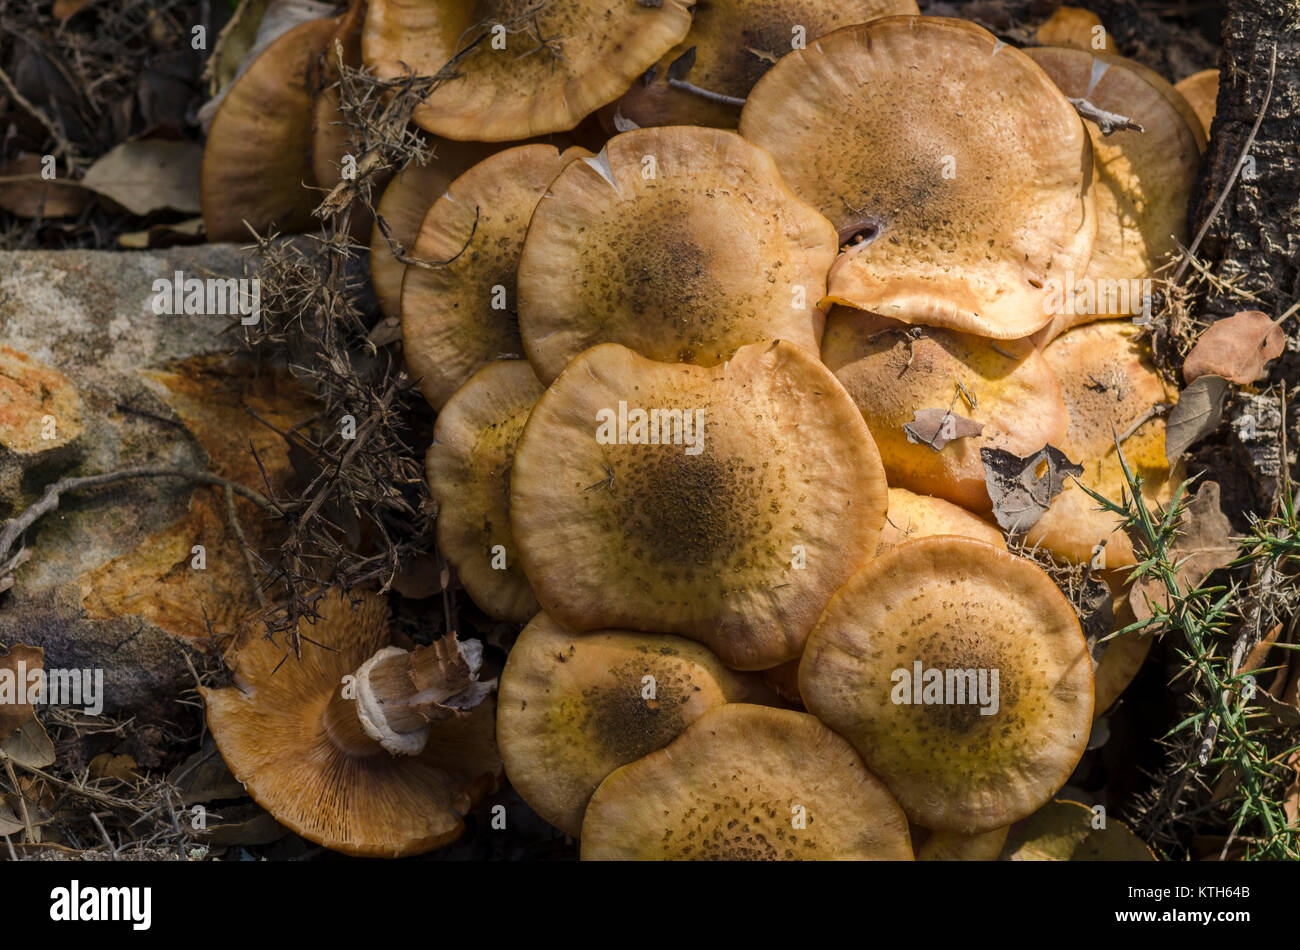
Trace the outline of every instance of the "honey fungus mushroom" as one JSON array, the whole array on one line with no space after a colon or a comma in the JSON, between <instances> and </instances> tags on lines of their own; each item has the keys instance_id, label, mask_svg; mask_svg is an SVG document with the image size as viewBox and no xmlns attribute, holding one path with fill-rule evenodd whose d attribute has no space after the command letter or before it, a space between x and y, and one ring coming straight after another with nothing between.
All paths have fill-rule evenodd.
<instances>
[{"instance_id":1,"label":"honey fungus mushroom","mask_svg":"<svg viewBox=\"0 0 1300 950\"><path fill-rule=\"evenodd\" d=\"M541 817L577 838L589 798L603 779L616 769L667 745L709 708L750 697L754 691L743 675L729 670L704 645L675 636L614 630L573 635L543 612L528 625L512 647L500 680L498 742L508 779L523 798Z\"/></svg>"},{"instance_id":2,"label":"honey fungus mushroom","mask_svg":"<svg viewBox=\"0 0 1300 950\"><path fill-rule=\"evenodd\" d=\"M1006 550L1006 542L999 529L966 509L940 498L917 494L906 489L890 487L887 517L876 548L877 555L906 541L937 535L954 535L973 538Z\"/></svg>"},{"instance_id":3,"label":"honey fungus mushroom","mask_svg":"<svg viewBox=\"0 0 1300 950\"><path fill-rule=\"evenodd\" d=\"M511 520L524 568L543 609L572 631L617 628L680 634L705 643L732 669L764 669L794 658L829 597L873 551L885 516L887 492L879 456L861 415L825 365L799 347L781 341L743 346L726 363L713 367L653 362L616 343L597 346L577 357L537 402L518 442L511 482Z\"/></svg>"},{"instance_id":4,"label":"honey fungus mushroom","mask_svg":"<svg viewBox=\"0 0 1300 950\"><path fill-rule=\"evenodd\" d=\"M973 539L939 536L907 542L870 561L835 595L809 637L799 671L799 688L809 712L854 744L872 772L890 788L912 822L933 830L977 834L1003 827L1033 812L1064 784L1086 749L1093 709L1092 661L1074 609L1047 574L1034 563Z\"/></svg>"},{"instance_id":5,"label":"honey fungus mushroom","mask_svg":"<svg viewBox=\"0 0 1300 950\"><path fill-rule=\"evenodd\" d=\"M1208 137L1216 112L1220 78L1218 69L1206 69L1193 74L1176 83L1174 87L1184 98L1196 113L1204 134Z\"/></svg>"},{"instance_id":6,"label":"honey fungus mushroom","mask_svg":"<svg viewBox=\"0 0 1300 950\"><path fill-rule=\"evenodd\" d=\"M1025 457L1064 436L1068 420L1059 382L1046 360L1028 340L992 341L973 335L933 327L912 327L838 306L829 314L822 355L862 413L879 448L891 486L942 498L984 515L991 511L980 448L995 446ZM979 433L949 440L936 450L940 440L914 441L905 428L927 409L933 414L950 412L974 423Z\"/></svg>"},{"instance_id":7,"label":"honey fungus mushroom","mask_svg":"<svg viewBox=\"0 0 1300 950\"><path fill-rule=\"evenodd\" d=\"M906 817L882 783L869 772L850 744L809 714L733 702L706 712L669 745L613 772L599 785L588 806L582 829L581 856L585 860L912 860Z\"/></svg>"},{"instance_id":8,"label":"honey fungus mushroom","mask_svg":"<svg viewBox=\"0 0 1300 950\"><path fill-rule=\"evenodd\" d=\"M792 190L831 219L845 248L829 272L828 299L905 322L941 326L994 338L1019 338L1035 332L1050 319L1043 305L1049 277L1086 267L1096 230L1091 193L1092 147L1072 105L1029 58L972 23L947 18L895 16L838 30L782 58L754 87L741 114L740 133L770 152Z\"/></svg>"},{"instance_id":9,"label":"honey fungus mushroom","mask_svg":"<svg viewBox=\"0 0 1300 950\"><path fill-rule=\"evenodd\" d=\"M551 0L544 4L511 0L371 0L363 34L363 59L382 78L395 78L410 70L418 75L444 76L412 116L417 125L437 135L458 140L507 141L572 129L586 116L621 95L647 69L685 36L692 22L688 0L659 0L650 4L628 0Z\"/></svg>"},{"instance_id":10,"label":"honey fungus mushroom","mask_svg":"<svg viewBox=\"0 0 1300 950\"><path fill-rule=\"evenodd\" d=\"M415 656L390 646L386 602L376 595L364 595L356 605L335 592L319 603L320 621L300 624L302 655L285 657L285 648L259 636L244 640L233 657L234 685L221 689L201 688L210 729L229 768L256 801L288 829L324 847L354 855L393 857L421 853L452 842L464 831L462 816L496 785L501 767L494 740L495 704L473 668L474 651L451 651L443 640ZM355 687L356 699L344 694Z\"/></svg>"},{"instance_id":11,"label":"honey fungus mushroom","mask_svg":"<svg viewBox=\"0 0 1300 950\"><path fill-rule=\"evenodd\" d=\"M468 594L481 609L496 619L523 623L538 612L538 605L521 566L510 520L510 477L516 443L531 410L543 390L528 363L521 360L496 361L479 369L451 398L436 419L433 444L425 458L431 493L438 505L437 538L439 550L455 568Z\"/></svg>"},{"instance_id":12,"label":"honey fungus mushroom","mask_svg":"<svg viewBox=\"0 0 1300 950\"><path fill-rule=\"evenodd\" d=\"M617 102L617 112L639 126L692 125L734 128L739 118L739 107L757 80L786 52L835 29L886 15L919 13L915 0L711 0L695 4L692 26L686 37L643 75ZM680 77L672 74L688 61L691 67ZM681 87L682 81L699 91Z\"/></svg>"},{"instance_id":13,"label":"honey fungus mushroom","mask_svg":"<svg viewBox=\"0 0 1300 950\"><path fill-rule=\"evenodd\" d=\"M1114 52L1114 44L1098 16L1086 9L1061 5L1054 11L1051 16L1037 27L1034 36L1036 43L1042 46L1066 47L1095 52Z\"/></svg>"},{"instance_id":14,"label":"honey fungus mushroom","mask_svg":"<svg viewBox=\"0 0 1300 950\"><path fill-rule=\"evenodd\" d=\"M1177 401L1176 390L1164 381L1152 364L1148 349L1139 339L1141 330L1128 321L1110 320L1074 328L1058 337L1043 350L1043 357L1059 377L1070 423L1060 442L1054 443L1072 462L1083 466L1083 474L1071 479L1026 536L1027 544L1042 546L1064 560L1114 569L1135 564L1134 550L1118 516L1103 510L1081 485L1117 500L1129 489L1114 445L1118 436L1128 467L1143 480L1142 492L1148 506L1167 504L1179 479L1171 475L1165 451L1165 420L1159 409Z\"/></svg>"},{"instance_id":15,"label":"honey fungus mushroom","mask_svg":"<svg viewBox=\"0 0 1300 950\"><path fill-rule=\"evenodd\" d=\"M611 139L597 157L565 166L534 213L518 264L519 318L525 351L542 381L549 384L575 355L600 342L621 343L652 359L713 365L725 360L741 345L781 337L816 354L825 319L816 306L824 291L826 273L836 253L834 229L823 217L789 192L769 155L730 131L685 127L633 130Z\"/></svg>"},{"instance_id":16,"label":"honey fungus mushroom","mask_svg":"<svg viewBox=\"0 0 1300 950\"><path fill-rule=\"evenodd\" d=\"M433 268L409 267L403 280L401 314L405 357L428 402L440 410L455 391L476 369L494 360L523 357L516 310L516 271L524 236L538 200L565 164L590 153L579 147L562 152L550 145L534 144L501 151L483 160L456 179L423 217L412 255L422 260L448 263Z\"/></svg>"}]
</instances>

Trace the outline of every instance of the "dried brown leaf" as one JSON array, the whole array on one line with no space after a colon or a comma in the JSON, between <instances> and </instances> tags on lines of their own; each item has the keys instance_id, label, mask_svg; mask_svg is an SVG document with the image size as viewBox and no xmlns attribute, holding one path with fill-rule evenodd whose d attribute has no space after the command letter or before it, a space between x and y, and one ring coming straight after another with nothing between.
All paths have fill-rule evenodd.
<instances>
[{"instance_id":1,"label":"dried brown leaf","mask_svg":"<svg viewBox=\"0 0 1300 950\"><path fill-rule=\"evenodd\" d=\"M1165 445L1166 456L1171 466L1192 445L1219 427L1230 385L1226 379L1215 375L1203 375L1187 386L1180 395L1178 402L1172 409L1166 422Z\"/></svg>"},{"instance_id":2,"label":"dried brown leaf","mask_svg":"<svg viewBox=\"0 0 1300 950\"><path fill-rule=\"evenodd\" d=\"M1281 355L1285 348L1286 336L1282 329L1271 317L1259 311L1243 311L1210 325L1200 336L1184 362L1183 370L1184 380L1189 384L1201 377L1209 375L1217 376L1239 385L1249 384L1262 376L1267 363Z\"/></svg>"},{"instance_id":3,"label":"dried brown leaf","mask_svg":"<svg viewBox=\"0 0 1300 950\"><path fill-rule=\"evenodd\" d=\"M996 521L1003 530L1013 534L1023 534L1039 520L1062 489L1066 476L1083 474L1083 467L1071 462L1060 450L1049 444L1030 456L1022 458L1007 450L986 447L980 450L986 474L985 480Z\"/></svg>"},{"instance_id":4,"label":"dried brown leaf","mask_svg":"<svg viewBox=\"0 0 1300 950\"><path fill-rule=\"evenodd\" d=\"M914 421L905 424L903 428L909 442L926 445L938 453L950 442L957 439L981 435L984 425L949 410L939 409L922 409L914 411Z\"/></svg>"}]
</instances>

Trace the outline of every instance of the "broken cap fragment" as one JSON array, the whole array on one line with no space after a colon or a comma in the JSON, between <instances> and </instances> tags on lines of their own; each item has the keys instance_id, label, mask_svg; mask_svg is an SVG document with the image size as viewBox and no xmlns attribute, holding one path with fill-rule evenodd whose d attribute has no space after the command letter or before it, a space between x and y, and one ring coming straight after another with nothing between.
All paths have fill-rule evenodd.
<instances>
[{"instance_id":1,"label":"broken cap fragment","mask_svg":"<svg viewBox=\"0 0 1300 950\"><path fill-rule=\"evenodd\" d=\"M525 350L543 382L549 384L575 355L598 343L617 342L653 359L713 365L725 360L741 345L780 338L817 353L825 317L817 307L836 248L834 231L828 221L788 190L769 155L732 132L689 126L633 130L612 138L597 157L568 164L551 185L532 218L518 264L519 320Z\"/></svg>"},{"instance_id":2,"label":"broken cap fragment","mask_svg":"<svg viewBox=\"0 0 1300 950\"><path fill-rule=\"evenodd\" d=\"M1064 784L1084 752L1091 728L1093 700L1092 661L1074 609L1047 574L1032 562L973 539L939 536L907 542L870 561L835 595L808 639L799 672L800 691L810 712L852 742L869 766L889 787L913 822L934 830L977 834L1003 827L1031 813Z\"/></svg>"},{"instance_id":3,"label":"broken cap fragment","mask_svg":"<svg viewBox=\"0 0 1300 950\"><path fill-rule=\"evenodd\" d=\"M1050 319L1042 305L1049 277L1086 266L1096 230L1091 194L1091 144L1072 106L1033 61L973 23L948 18L895 16L841 29L783 57L754 87L741 114L740 133L770 152L793 191L832 220L844 247L828 278L828 299L909 323L943 326L992 338L1018 338L1033 333Z\"/></svg>"},{"instance_id":4,"label":"broken cap fragment","mask_svg":"<svg viewBox=\"0 0 1300 950\"><path fill-rule=\"evenodd\" d=\"M653 362L616 343L594 347L576 358L538 401L518 442L511 482L511 520L524 568L543 609L571 630L622 628L680 634L705 643L733 669L765 669L796 657L810 627L835 589L872 553L885 516L887 493L878 453L859 411L824 365L802 348L780 341L743 346L726 363L712 367Z\"/></svg>"},{"instance_id":5,"label":"broken cap fragment","mask_svg":"<svg viewBox=\"0 0 1300 950\"><path fill-rule=\"evenodd\" d=\"M407 68L419 75L444 76L414 113L415 124L435 134L457 140L507 141L574 128L584 117L621 95L633 81L684 37L692 24L688 0L596 2L592 0L549 0L545 3L467 3L462 0L372 0L365 24L363 51L365 63L386 79L405 75Z\"/></svg>"},{"instance_id":6,"label":"broken cap fragment","mask_svg":"<svg viewBox=\"0 0 1300 950\"><path fill-rule=\"evenodd\" d=\"M499 698L498 742L509 781L536 813L571 836L579 837L586 805L595 789L612 771L667 745L708 709L728 702L745 700L752 692L741 675L730 670L702 644L670 635L615 631L572 634L543 612L533 619L513 645L502 674Z\"/></svg>"},{"instance_id":7,"label":"broken cap fragment","mask_svg":"<svg viewBox=\"0 0 1300 950\"><path fill-rule=\"evenodd\" d=\"M613 772L599 785L588 806L582 830L581 857L585 860L912 860L906 817L884 785L869 772L851 745L809 714L733 702L705 712L671 744Z\"/></svg>"}]
</instances>

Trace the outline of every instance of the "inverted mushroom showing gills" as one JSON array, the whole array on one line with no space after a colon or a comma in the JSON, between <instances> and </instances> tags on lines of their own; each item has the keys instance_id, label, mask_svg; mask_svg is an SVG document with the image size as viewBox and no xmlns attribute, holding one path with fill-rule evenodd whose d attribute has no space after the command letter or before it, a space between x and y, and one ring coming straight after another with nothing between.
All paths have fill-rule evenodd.
<instances>
[{"instance_id":1,"label":"inverted mushroom showing gills","mask_svg":"<svg viewBox=\"0 0 1300 950\"><path fill-rule=\"evenodd\" d=\"M553 182L532 218L518 266L519 319L525 350L542 381L549 384L575 355L598 343L617 342L653 359L715 365L743 344L779 338L817 352L825 317L817 307L836 248L834 229L822 216L790 192L769 155L732 132L700 128L673 127L637 130L613 137L598 157L569 164Z\"/></svg>"},{"instance_id":2,"label":"inverted mushroom showing gills","mask_svg":"<svg viewBox=\"0 0 1300 950\"><path fill-rule=\"evenodd\" d=\"M234 658L235 685L221 689L202 688L210 728L227 765L256 801L286 827L321 846L355 855L393 857L426 852L456 840L465 828L461 817L496 784L501 767L494 740L495 706L484 683L477 683L476 653L429 646L418 658L390 646L385 600L368 594L355 606L338 594L330 594L320 604L321 621L301 624L302 656L285 658L284 648L263 637L244 641Z\"/></svg>"},{"instance_id":3,"label":"inverted mushroom showing gills","mask_svg":"<svg viewBox=\"0 0 1300 950\"><path fill-rule=\"evenodd\" d=\"M619 628L680 634L706 643L729 667L756 671L797 657L807 632L835 589L872 553L885 516L887 492L879 456L862 417L837 381L816 357L785 341L744 346L726 363L710 368L650 361L615 343L595 347L576 358L536 404L517 446L511 484L511 519L525 571L544 610L573 631Z\"/></svg>"},{"instance_id":4,"label":"inverted mushroom showing gills","mask_svg":"<svg viewBox=\"0 0 1300 950\"><path fill-rule=\"evenodd\" d=\"M419 75L444 76L412 117L416 123L432 133L457 140L506 141L571 129L586 116L621 95L633 81L685 36L692 23L688 0L551 0L542 4L527 0L371 0L363 36L363 58L383 79L403 75L407 68Z\"/></svg>"},{"instance_id":5,"label":"inverted mushroom showing gills","mask_svg":"<svg viewBox=\"0 0 1300 950\"><path fill-rule=\"evenodd\" d=\"M906 817L884 786L865 767L851 745L812 716L803 713L733 702L705 713L672 744L612 773L598 788L587 809L581 841L584 860L912 860Z\"/></svg>"},{"instance_id":6,"label":"inverted mushroom showing gills","mask_svg":"<svg viewBox=\"0 0 1300 950\"><path fill-rule=\"evenodd\" d=\"M845 248L829 274L829 300L906 322L947 327L992 338L1019 338L1034 332L1050 319L1042 305L1050 276L1086 267L1096 230L1091 193L1091 145L1072 105L1033 62L980 27L964 21L929 16L884 18L838 30L786 55L755 86L741 114L740 133L772 154L791 189L831 219Z\"/></svg>"},{"instance_id":7,"label":"inverted mushroom showing gills","mask_svg":"<svg viewBox=\"0 0 1300 950\"><path fill-rule=\"evenodd\" d=\"M912 821L928 829L974 835L1003 827L1033 812L1064 784L1085 751L1092 723L1093 685L1091 657L1074 610L1047 574L1032 562L972 539L939 536L907 542L871 561L836 594L809 638L799 670L799 689L809 711L852 742L873 772L887 784Z\"/></svg>"}]
</instances>

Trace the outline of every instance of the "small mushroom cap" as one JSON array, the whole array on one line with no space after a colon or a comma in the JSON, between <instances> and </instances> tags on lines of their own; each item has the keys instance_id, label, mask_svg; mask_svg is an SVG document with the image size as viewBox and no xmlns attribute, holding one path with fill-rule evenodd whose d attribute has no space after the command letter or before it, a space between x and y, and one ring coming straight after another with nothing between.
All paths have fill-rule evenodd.
<instances>
[{"instance_id":1,"label":"small mushroom cap","mask_svg":"<svg viewBox=\"0 0 1300 950\"><path fill-rule=\"evenodd\" d=\"M927 16L885 18L835 31L803 49L788 53L756 84L741 114L740 133L771 152L791 188L832 220L843 244L862 238L842 253L829 273L830 300L906 322L948 327L993 338L1018 338L1033 333L1050 319L1042 305L1049 276L1085 267L1096 231L1091 195L1091 145L1072 106L1031 59L967 21Z\"/></svg>"},{"instance_id":2,"label":"small mushroom cap","mask_svg":"<svg viewBox=\"0 0 1300 950\"><path fill-rule=\"evenodd\" d=\"M549 384L579 352L602 342L621 343L652 359L714 366L744 344L781 337L816 354L825 319L817 307L836 248L833 226L787 189L769 155L734 133L691 126L635 130L612 138L598 157L570 164L557 177L533 216L519 263L519 320L525 349L541 380Z\"/></svg>"},{"instance_id":3,"label":"small mushroom cap","mask_svg":"<svg viewBox=\"0 0 1300 950\"><path fill-rule=\"evenodd\" d=\"M903 488L890 488L887 518L876 548L877 555L909 540L938 535L953 535L972 538L1006 550L1005 539L997 527L976 516L966 509L940 498L917 494Z\"/></svg>"},{"instance_id":4,"label":"small mushroom cap","mask_svg":"<svg viewBox=\"0 0 1300 950\"><path fill-rule=\"evenodd\" d=\"M826 367L802 348L780 341L741 347L727 363L712 368L653 362L616 343L595 347L576 358L537 403L517 446L512 481L511 519L525 570L544 609L570 630L622 628L676 633L704 642L732 669L765 669L796 657L812 624L832 594L873 551L886 511L887 491L878 453L859 412ZM634 420L658 411L660 444L647 444L650 427ZM617 421L626 409L626 427Z\"/></svg>"},{"instance_id":5,"label":"small mushroom cap","mask_svg":"<svg viewBox=\"0 0 1300 950\"><path fill-rule=\"evenodd\" d=\"M1205 69L1185 78L1173 86L1191 106L1196 113L1204 133L1208 137L1216 111L1220 78L1218 69Z\"/></svg>"},{"instance_id":6,"label":"small mushroom cap","mask_svg":"<svg viewBox=\"0 0 1300 950\"><path fill-rule=\"evenodd\" d=\"M437 545L456 570L474 603L495 619L523 623L540 609L521 565L510 519L510 480L516 443L533 406L544 391L526 360L502 360L483 366L456 392L436 419L433 444L425 461L432 495L439 507L437 526Z\"/></svg>"},{"instance_id":7,"label":"small mushroom cap","mask_svg":"<svg viewBox=\"0 0 1300 950\"><path fill-rule=\"evenodd\" d=\"M458 177L426 213L414 243L413 256L422 260L451 262L439 268L408 267L403 283L401 310L405 357L427 400L438 410L477 368L493 360L524 357L518 326L515 277L524 236L538 201L562 167L590 152L576 147L562 153L552 145L534 144L503 150L483 160Z\"/></svg>"},{"instance_id":8,"label":"small mushroom cap","mask_svg":"<svg viewBox=\"0 0 1300 950\"><path fill-rule=\"evenodd\" d=\"M1010 830L1008 826L979 834L971 835L941 831L929 833L916 850L916 861L992 861L997 859L1002 850Z\"/></svg>"},{"instance_id":9,"label":"small mushroom cap","mask_svg":"<svg viewBox=\"0 0 1300 950\"><path fill-rule=\"evenodd\" d=\"M669 84L669 67L694 48L694 62L682 79L707 91L744 100L758 79L797 42L807 43L835 29L888 15L919 14L915 0L718 0L696 4L690 33L629 89L617 103L619 113L640 126L689 125L736 128L740 107L717 102Z\"/></svg>"},{"instance_id":10,"label":"small mushroom cap","mask_svg":"<svg viewBox=\"0 0 1300 950\"><path fill-rule=\"evenodd\" d=\"M861 411L880 450L890 485L945 499L979 513L991 512L980 448L999 447L1023 457L1040 450L1046 442L1054 444L1065 434L1068 419L1059 383L1046 361L1027 340L995 341L946 329L909 326L845 308L834 308L829 316L821 354ZM903 426L913 422L917 411L946 409L984 426L980 434L951 440L937 452L928 445L909 441ZM956 387L959 382L977 400L972 407Z\"/></svg>"},{"instance_id":11,"label":"small mushroom cap","mask_svg":"<svg viewBox=\"0 0 1300 950\"><path fill-rule=\"evenodd\" d=\"M303 643L301 658L285 657L284 647L260 637L246 639L235 657L235 685L222 689L201 688L210 728L227 765L253 798L288 829L324 847L354 855L394 857L425 852L452 842L463 832L462 816L495 785L500 766L495 744L495 703L488 699L466 715L435 724L422 754L394 757L363 734L349 701L340 697L343 680L388 642L386 606L382 598L367 594L355 608L341 595L330 593L318 607L323 619L300 627Z\"/></svg>"},{"instance_id":12,"label":"small mushroom cap","mask_svg":"<svg viewBox=\"0 0 1300 950\"><path fill-rule=\"evenodd\" d=\"M1094 52L1114 52L1114 45L1100 18L1089 10L1075 7L1063 6L1055 10L1049 18L1037 27L1034 38L1039 45L1067 47Z\"/></svg>"},{"instance_id":13,"label":"small mushroom cap","mask_svg":"<svg viewBox=\"0 0 1300 950\"><path fill-rule=\"evenodd\" d=\"M1140 329L1128 321L1109 320L1074 328L1061 335L1041 352L1059 378L1070 424L1061 441L1053 443L1072 461L1085 469L1076 481L1112 499L1119 499L1128 489L1113 443L1159 403L1176 403L1176 391L1163 381L1151 362L1146 346L1138 340ZM1098 504L1071 478L1037 523L1026 534L1026 544L1042 546L1064 560L1081 563L1093 560L1096 546L1105 542L1104 558L1097 566L1115 568L1135 564L1132 545L1116 515L1100 510ZM1143 478L1143 495L1149 505L1168 503L1179 478L1172 478L1165 453L1165 418L1155 415L1122 442L1125 458L1132 470Z\"/></svg>"},{"instance_id":14,"label":"small mushroom cap","mask_svg":"<svg viewBox=\"0 0 1300 950\"><path fill-rule=\"evenodd\" d=\"M606 3L589 0L549 0L544 4L487 2L467 3L463 0L372 0L365 24L362 55L382 79L402 76L407 65L415 74L436 75L455 59L453 75L434 89L413 115L416 124L435 134L456 140L507 141L574 128L584 117L621 95L633 81L684 37L692 24L688 0Z\"/></svg>"},{"instance_id":15,"label":"small mushroom cap","mask_svg":"<svg viewBox=\"0 0 1300 950\"><path fill-rule=\"evenodd\" d=\"M383 313L394 317L400 314L403 279L407 265L396 259L384 234L384 226L390 235L410 256L425 216L434 202L443 195L454 180L472 166L495 152L498 148L489 144L436 141L432 145L433 158L425 165L411 164L394 176L382 194L376 207L377 218L371 234L370 263L372 284Z\"/></svg>"},{"instance_id":16,"label":"small mushroom cap","mask_svg":"<svg viewBox=\"0 0 1300 950\"><path fill-rule=\"evenodd\" d=\"M906 817L883 784L869 772L851 745L812 716L803 713L734 702L707 711L667 747L619 769L603 781L591 799L582 828L581 857L590 860L912 860Z\"/></svg>"},{"instance_id":17,"label":"small mushroom cap","mask_svg":"<svg viewBox=\"0 0 1300 950\"><path fill-rule=\"evenodd\" d=\"M752 692L739 674L728 669L703 645L680 637L619 631L572 634L543 612L525 628L511 650L500 681L498 740L508 779L533 810L571 836L578 837L589 798L604 778L617 768L664 747L707 710L727 702L743 700Z\"/></svg>"},{"instance_id":18,"label":"small mushroom cap","mask_svg":"<svg viewBox=\"0 0 1300 950\"><path fill-rule=\"evenodd\" d=\"M798 679L807 710L854 743L871 770L888 785L912 821L930 829L975 834L1002 827L1032 812L1064 784L1085 751L1092 720L1093 694L1092 661L1074 609L1045 572L1029 561L973 539L939 536L907 542L869 562L836 594L807 641ZM943 680L937 694L923 691L938 670ZM911 681L919 663L922 683Z\"/></svg>"},{"instance_id":19,"label":"small mushroom cap","mask_svg":"<svg viewBox=\"0 0 1300 950\"><path fill-rule=\"evenodd\" d=\"M1070 98L1084 99L1101 109L1137 120L1144 130L1120 130L1105 136L1094 122L1085 122L1093 144L1098 233L1087 270L1054 275L1050 283L1054 292L1048 305L1054 321L1035 338L1042 345L1068 327L1110 316L1122 316L1141 312L1149 281L1179 247L1188 243L1187 209L1197 182L1201 155L1195 132L1172 102L1145 74L1132 68L1127 60L1066 48L1032 48L1025 51Z\"/></svg>"},{"instance_id":20,"label":"small mushroom cap","mask_svg":"<svg viewBox=\"0 0 1300 950\"><path fill-rule=\"evenodd\" d=\"M246 223L263 233L273 226L283 234L310 230L316 224L312 212L318 201L312 162L312 132L315 96L321 77L321 58L342 20L337 17L308 21L293 28L271 43L232 85L213 118L204 151L201 173L201 202L205 233L210 241L246 240L250 235Z\"/></svg>"}]
</instances>

